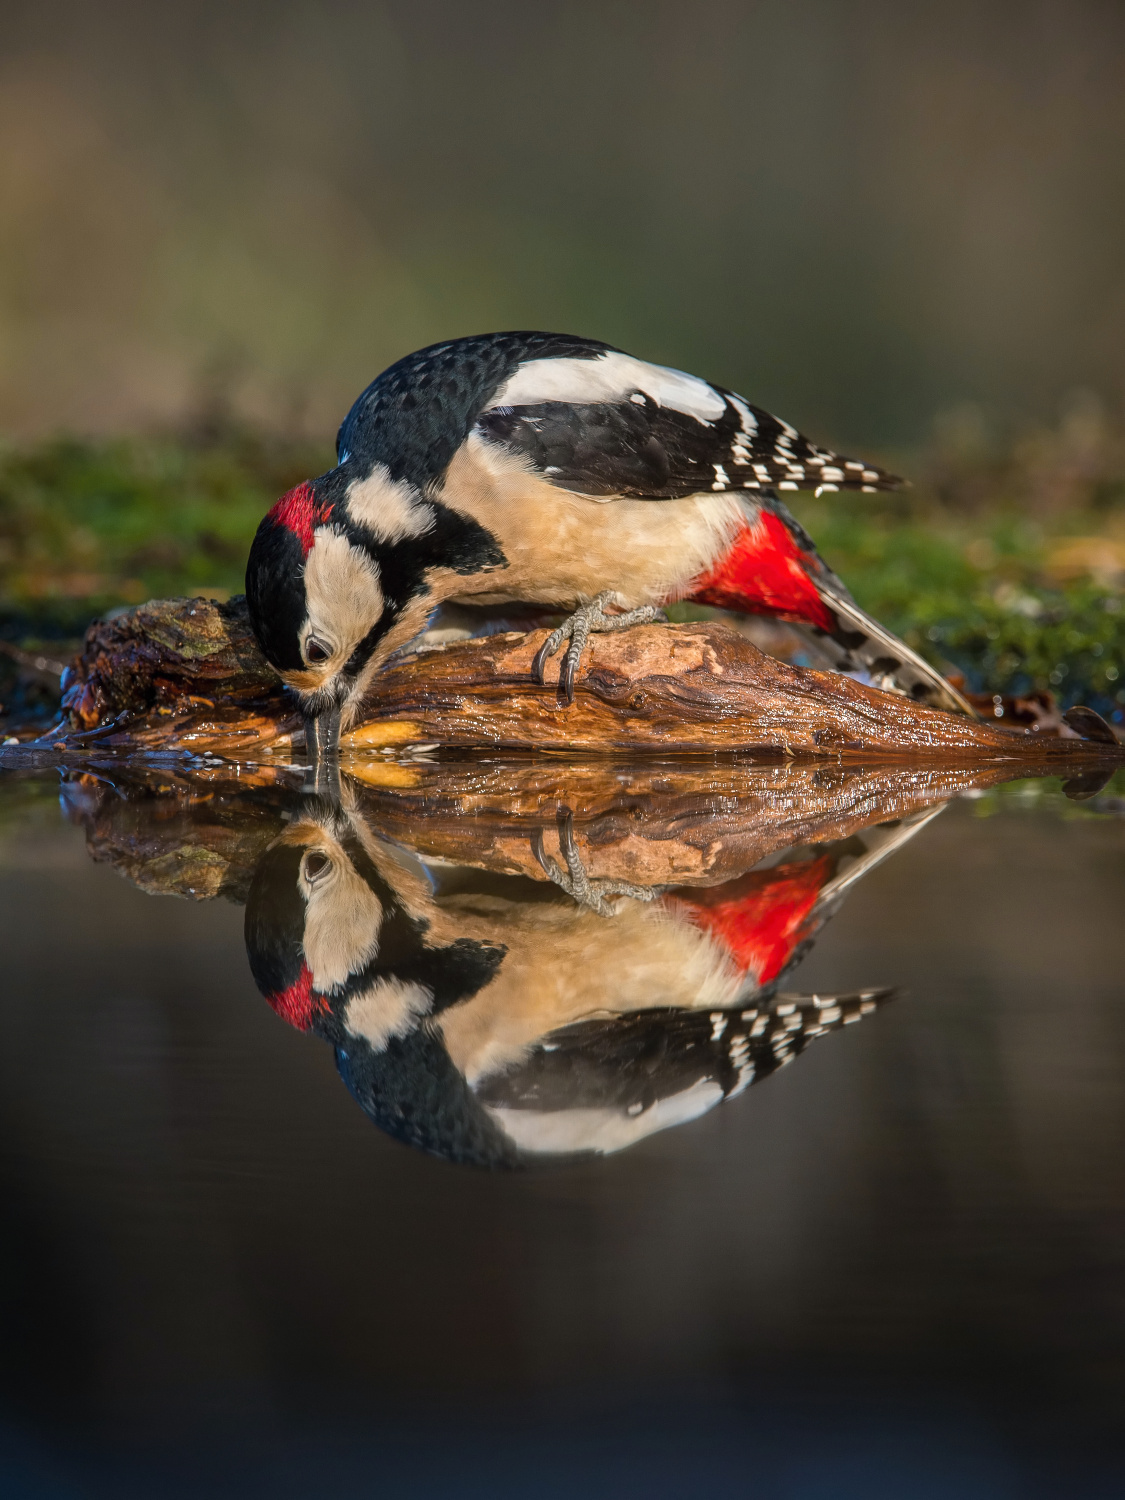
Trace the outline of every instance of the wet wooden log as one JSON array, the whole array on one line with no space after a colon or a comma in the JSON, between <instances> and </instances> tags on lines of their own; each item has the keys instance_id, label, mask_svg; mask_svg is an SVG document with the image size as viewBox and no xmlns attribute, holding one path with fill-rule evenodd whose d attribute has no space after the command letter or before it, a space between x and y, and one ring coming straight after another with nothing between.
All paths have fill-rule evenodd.
<instances>
[{"instance_id":1,"label":"wet wooden log","mask_svg":"<svg viewBox=\"0 0 1125 1500\"><path fill-rule=\"evenodd\" d=\"M713 886L737 878L781 850L848 840L877 824L900 823L965 792L995 786L1013 773L998 764L983 767L895 764L876 767L811 764L791 760L767 766L738 761L621 764L602 759L571 763L542 758L515 763L355 761L342 778L342 803L378 837L442 863L547 881L540 853L562 865L564 836L571 839L589 876L650 887ZM136 762L112 768L113 782L80 772L63 782L63 801L73 821L86 828L89 853L146 891L195 899L244 900L259 859L286 823L310 811L299 773L280 766L258 779L228 764L172 770Z\"/></svg>"},{"instance_id":2,"label":"wet wooden log","mask_svg":"<svg viewBox=\"0 0 1125 1500\"><path fill-rule=\"evenodd\" d=\"M769 855L796 846L844 840L876 824L904 820L970 791L983 791L1010 778L1014 772L998 763L983 766L892 763L879 766L827 765L792 760L766 765L737 761L622 764L600 759L568 764L546 758L521 764L466 761L410 764L353 763L349 776L360 785L356 800L373 829L428 858L542 880L537 847L561 862L563 829L567 823L590 878L621 880L645 886L718 884L747 872ZM379 785L388 771L396 773L392 785Z\"/></svg>"},{"instance_id":3,"label":"wet wooden log","mask_svg":"<svg viewBox=\"0 0 1125 1500\"><path fill-rule=\"evenodd\" d=\"M1061 739L952 715L835 674L796 667L769 657L718 620L678 625L658 624L591 638L573 704L566 705L557 687L560 659L552 661L545 687L533 681L531 663L545 633L503 634L426 649L393 661L378 677L357 724L344 737L344 751L400 753L424 747L454 752L535 753L571 758L718 755L839 761L923 759L1067 769L1122 759L1122 747L1067 732ZM304 730L294 697L284 692L253 641L243 601L176 600L152 602L112 621L95 623L69 674L63 701L70 720L45 742L63 752L114 749L148 754L213 755L252 760L264 753L301 749Z\"/></svg>"}]
</instances>

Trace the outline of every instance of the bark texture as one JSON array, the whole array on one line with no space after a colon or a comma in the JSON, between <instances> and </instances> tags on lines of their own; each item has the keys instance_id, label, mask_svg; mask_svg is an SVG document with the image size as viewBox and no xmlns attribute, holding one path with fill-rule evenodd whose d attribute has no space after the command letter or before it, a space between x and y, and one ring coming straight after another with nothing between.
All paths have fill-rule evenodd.
<instances>
[{"instance_id":1,"label":"bark texture","mask_svg":"<svg viewBox=\"0 0 1125 1500\"><path fill-rule=\"evenodd\" d=\"M502 764L461 761L401 765L358 759L342 779L342 801L377 835L426 858L546 883L541 855L564 864L564 834L572 840L591 879L620 880L647 887L712 886L736 878L780 850L847 840L873 825L903 820L971 789L984 790L1013 774L1000 765L947 767L900 764L871 767L785 763L761 766L729 760L713 764L621 764L602 759L570 764L547 758ZM298 769L279 766L254 775L230 765L171 770L134 762L112 769L112 780L81 772L63 783L63 800L73 820L85 827L90 854L147 891L203 900L218 897L244 902L257 862L290 818L300 817L307 806Z\"/></svg>"},{"instance_id":2,"label":"bark texture","mask_svg":"<svg viewBox=\"0 0 1125 1500\"><path fill-rule=\"evenodd\" d=\"M732 755L825 761L922 760L1059 769L1120 761L1123 747L1082 738L1065 727L1061 738L947 714L841 676L788 665L767 655L719 621L674 625L658 624L590 638L573 705L565 704L557 687L561 656L551 663L546 687L533 681L530 666L545 632L496 635L419 651L392 662L381 674L358 722L344 737L345 751L394 753L427 747L456 752L622 758ZM283 691L256 646L241 599L224 605L198 599L152 602L110 622L95 622L64 686L69 722L44 743L61 750L113 749L152 754L216 755L251 760L264 751L300 749L304 735L294 699Z\"/></svg>"},{"instance_id":3,"label":"bark texture","mask_svg":"<svg viewBox=\"0 0 1125 1500\"><path fill-rule=\"evenodd\" d=\"M984 790L1013 776L1001 764L944 766L902 763L877 766L826 765L789 760L767 766L739 761L622 764L601 760L567 764L543 759L516 765L463 761L403 766L356 762L350 771L365 818L385 836L429 858L543 879L537 848L562 864L563 828L568 824L590 878L622 880L644 886L719 884L745 873L767 857L792 847L847 839L875 824L902 820L969 790ZM389 786L377 784L388 771L400 773Z\"/></svg>"}]
</instances>

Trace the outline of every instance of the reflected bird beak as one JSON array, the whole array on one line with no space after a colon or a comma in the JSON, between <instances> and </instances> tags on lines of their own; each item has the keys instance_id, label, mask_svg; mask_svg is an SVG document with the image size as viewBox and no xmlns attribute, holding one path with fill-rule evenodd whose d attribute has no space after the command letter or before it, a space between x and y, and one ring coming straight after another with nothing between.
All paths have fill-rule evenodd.
<instances>
[{"instance_id":1,"label":"reflected bird beak","mask_svg":"<svg viewBox=\"0 0 1125 1500\"><path fill-rule=\"evenodd\" d=\"M338 764L341 727L341 708L337 705L323 711L315 716L306 716L305 721L306 753L313 780L312 792L320 794L330 794L337 785L339 773Z\"/></svg>"}]
</instances>

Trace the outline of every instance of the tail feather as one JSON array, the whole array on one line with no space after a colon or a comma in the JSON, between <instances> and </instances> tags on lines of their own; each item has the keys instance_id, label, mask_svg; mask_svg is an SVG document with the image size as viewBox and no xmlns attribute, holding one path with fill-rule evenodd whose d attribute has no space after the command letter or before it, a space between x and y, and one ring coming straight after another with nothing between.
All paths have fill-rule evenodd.
<instances>
[{"instance_id":1,"label":"tail feather","mask_svg":"<svg viewBox=\"0 0 1125 1500\"><path fill-rule=\"evenodd\" d=\"M837 908L843 897L857 882L911 840L928 824L945 810L947 802L938 802L892 823L878 825L863 831L860 840L866 847L859 857L849 862L821 887L817 899L817 916L822 920Z\"/></svg>"},{"instance_id":2,"label":"tail feather","mask_svg":"<svg viewBox=\"0 0 1125 1500\"><path fill-rule=\"evenodd\" d=\"M974 708L930 664L857 606L842 582L819 555L811 538L775 494L764 495L759 505L706 574L694 580L686 597L692 602L786 622L808 640L813 641L832 666L844 672L866 671L875 686L899 692L938 708L976 718Z\"/></svg>"},{"instance_id":3,"label":"tail feather","mask_svg":"<svg viewBox=\"0 0 1125 1500\"><path fill-rule=\"evenodd\" d=\"M731 1026L727 1046L739 1075L737 1084L728 1090L728 1097L767 1076L799 1055L813 1039L858 1021L901 993L893 986L829 994L780 992L738 1013L736 1024Z\"/></svg>"},{"instance_id":4,"label":"tail feather","mask_svg":"<svg viewBox=\"0 0 1125 1500\"><path fill-rule=\"evenodd\" d=\"M834 660L837 669L846 672L865 671L874 685L888 691L897 691L930 706L976 718L976 710L933 666L865 612L846 593L818 578L817 584L820 597L836 616L837 628L829 633L816 626L803 627Z\"/></svg>"}]
</instances>

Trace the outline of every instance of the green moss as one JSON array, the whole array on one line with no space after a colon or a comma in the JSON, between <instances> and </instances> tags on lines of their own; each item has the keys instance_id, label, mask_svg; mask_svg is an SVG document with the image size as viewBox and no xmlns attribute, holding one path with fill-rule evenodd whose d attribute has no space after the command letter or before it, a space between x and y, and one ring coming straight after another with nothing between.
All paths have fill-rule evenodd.
<instances>
[{"instance_id":1,"label":"green moss","mask_svg":"<svg viewBox=\"0 0 1125 1500\"><path fill-rule=\"evenodd\" d=\"M0 607L10 614L86 613L155 596L197 593L225 595L241 590L246 552L261 515L287 487L330 466L331 454L305 445L265 440L251 434L233 431L205 441L179 438L133 438L101 443L62 439L29 448L0 451Z\"/></svg>"},{"instance_id":2,"label":"green moss","mask_svg":"<svg viewBox=\"0 0 1125 1500\"><path fill-rule=\"evenodd\" d=\"M1001 512L960 518L924 502L877 502L867 507L863 497L833 495L830 503L800 496L793 509L863 607L938 666L959 668L973 690L1014 694L1050 689L1066 704L1081 701L1119 718L1125 699L1125 577L1112 571L1125 551L1119 539L1122 518L1117 512L1063 513L1048 524ZM1080 561L1092 562L1099 582Z\"/></svg>"}]
</instances>

